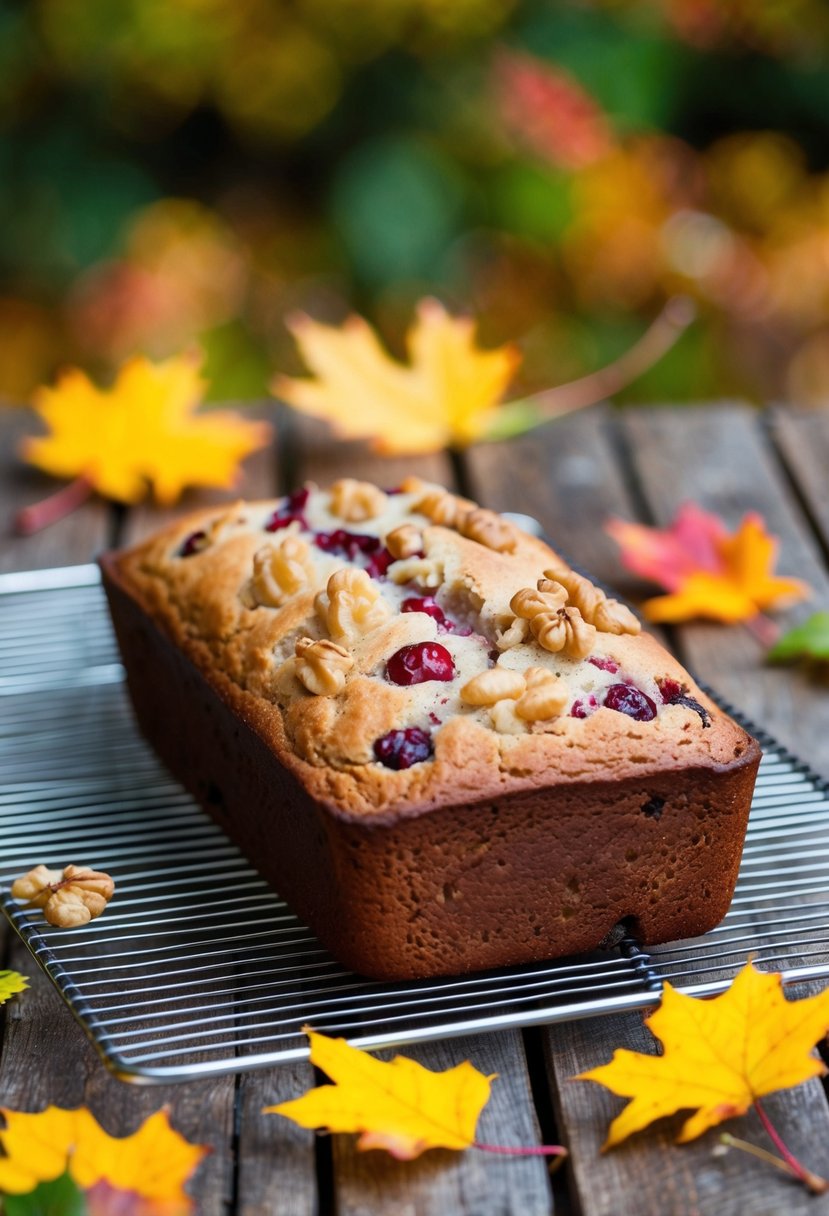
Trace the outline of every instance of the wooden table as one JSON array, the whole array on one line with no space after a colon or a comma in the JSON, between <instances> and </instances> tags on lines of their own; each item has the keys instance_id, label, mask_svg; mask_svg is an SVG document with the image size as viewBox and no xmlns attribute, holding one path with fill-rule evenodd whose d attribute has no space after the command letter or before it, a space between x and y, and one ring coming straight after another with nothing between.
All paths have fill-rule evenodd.
<instances>
[{"instance_id":1,"label":"wooden table","mask_svg":"<svg viewBox=\"0 0 829 1216\"><path fill-rule=\"evenodd\" d=\"M715 1132L684 1148L670 1144L675 1124L661 1125L604 1157L598 1153L607 1125L622 1103L599 1088L567 1079L609 1058L615 1046L649 1051L652 1042L638 1013L415 1047L406 1053L437 1069L469 1057L481 1070L500 1074L478 1129L481 1141L504 1143L564 1142L572 1150L568 1166L551 1179L543 1160L433 1151L414 1163L396 1163L379 1153L357 1154L352 1136L318 1137L261 1113L262 1105L302 1093L314 1080L307 1064L168 1088L132 1088L108 1076L44 977L36 973L21 946L7 933L0 937L0 967L20 968L32 977L31 990L3 1009L0 1105L29 1110L86 1103L113 1134L125 1134L163 1103L170 1106L174 1123L188 1138L214 1148L190 1185L201 1212L214 1216L389 1216L539 1216L543 1213L619 1216L675 1213L728 1214L829 1213L829 1195L816 1200L774 1170L736 1151L719 1156ZM810 581L818 604L829 604L829 480L829 415L724 404L697 408L592 409L508 444L479 447L458 463L442 455L414 461L379 460L358 444L335 444L316 427L280 414L277 444L248 462L243 494L268 497L310 477L323 484L347 471L392 485L405 469L455 486L493 508L526 512L538 517L553 541L633 599L648 590L623 578L615 546L601 529L608 514L665 524L681 501L692 498L735 525L747 509L758 509L782 542L781 571ZM765 666L760 644L743 628L697 623L674 630L668 641L701 676L821 772L829 776L827 690L802 671ZM127 512L93 500L72 517L31 539L11 539L6 526L13 510L46 494L54 484L15 462L15 438L35 424L24 412L0 411L0 571L85 562L105 546L135 539L161 522L163 513L144 506ZM792 1149L815 1170L829 1176L829 1108L820 1081L768 1099L768 1109ZM760 1123L751 1113L733 1130L751 1141L765 1143ZM193 494L182 507L223 497ZM784 621L800 620L808 609L797 608Z\"/></svg>"}]
</instances>

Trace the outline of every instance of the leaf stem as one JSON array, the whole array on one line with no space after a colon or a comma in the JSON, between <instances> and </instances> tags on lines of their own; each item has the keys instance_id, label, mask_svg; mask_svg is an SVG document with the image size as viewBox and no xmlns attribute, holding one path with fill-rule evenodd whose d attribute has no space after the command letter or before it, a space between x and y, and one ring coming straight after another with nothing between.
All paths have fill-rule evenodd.
<instances>
[{"instance_id":1,"label":"leaf stem","mask_svg":"<svg viewBox=\"0 0 829 1216\"><path fill-rule=\"evenodd\" d=\"M696 307L689 297L677 296L668 300L664 307L642 336L617 359L603 368L570 382L522 399L522 403L532 403L553 414L569 412L595 403L615 394L652 367L671 349L696 316Z\"/></svg>"},{"instance_id":2,"label":"leaf stem","mask_svg":"<svg viewBox=\"0 0 829 1216\"><path fill-rule=\"evenodd\" d=\"M758 1096L754 1101L754 1105L760 1119L767 1133L783 1159L791 1173L799 1179L812 1194L822 1194L829 1190L829 1182L803 1166L789 1149L772 1123Z\"/></svg>"},{"instance_id":3,"label":"leaf stem","mask_svg":"<svg viewBox=\"0 0 829 1216\"><path fill-rule=\"evenodd\" d=\"M479 1150L495 1154L514 1156L541 1156L558 1157L562 1162L569 1154L567 1148L563 1146L555 1145L525 1146L506 1146L482 1143L477 1141L471 1146Z\"/></svg>"},{"instance_id":4,"label":"leaf stem","mask_svg":"<svg viewBox=\"0 0 829 1216\"><path fill-rule=\"evenodd\" d=\"M730 1133L724 1132L719 1135L720 1142L727 1147L741 1150L775 1167L790 1177L796 1176L786 1161L766 1149L734 1136Z\"/></svg>"},{"instance_id":5,"label":"leaf stem","mask_svg":"<svg viewBox=\"0 0 829 1216\"><path fill-rule=\"evenodd\" d=\"M39 502L21 509L14 517L13 528L18 535L27 536L39 531L67 516L83 504L91 495L93 488L91 481L84 475L80 475L61 489Z\"/></svg>"}]
</instances>

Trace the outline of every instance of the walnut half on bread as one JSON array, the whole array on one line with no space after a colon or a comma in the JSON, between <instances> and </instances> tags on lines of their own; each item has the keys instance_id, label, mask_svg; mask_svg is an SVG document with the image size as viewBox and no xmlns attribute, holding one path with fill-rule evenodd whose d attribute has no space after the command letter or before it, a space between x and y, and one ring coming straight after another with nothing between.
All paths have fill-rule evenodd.
<instances>
[{"instance_id":1,"label":"walnut half on bread","mask_svg":"<svg viewBox=\"0 0 829 1216\"><path fill-rule=\"evenodd\" d=\"M217 528L218 508L183 518L129 550L103 556L101 567L138 722L158 753L343 965L377 978L406 979L513 965L597 948L622 921L645 945L704 933L722 919L733 893L760 751L756 742L704 695L674 658L641 629L634 614L568 565L551 547L476 503L413 477L392 491L344 477L331 489L303 486L284 499L246 504L237 526Z\"/></svg>"}]
</instances>

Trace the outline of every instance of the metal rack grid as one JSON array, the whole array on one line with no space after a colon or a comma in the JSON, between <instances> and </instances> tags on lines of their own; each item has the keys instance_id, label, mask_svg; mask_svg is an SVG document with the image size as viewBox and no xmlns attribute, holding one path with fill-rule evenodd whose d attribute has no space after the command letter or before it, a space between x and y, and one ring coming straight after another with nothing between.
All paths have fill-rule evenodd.
<instances>
[{"instance_id":1,"label":"metal rack grid","mask_svg":"<svg viewBox=\"0 0 829 1216\"><path fill-rule=\"evenodd\" d=\"M398 984L374 982L347 972L333 960L220 831L168 775L135 731L95 566L0 576L0 895L4 911L114 1073L126 1080L157 1082L244 1071L306 1057L303 1024L372 1048L646 1007L656 1001L665 978L686 993L721 991L752 951L760 963L782 971L786 981L829 976L829 788L767 738L737 891L726 921L706 937L643 951L631 939L604 953L462 977ZM119 895L105 916L80 934L47 926L40 914L22 911L7 893L11 880L37 862L60 867L72 858L112 873Z\"/></svg>"}]
</instances>

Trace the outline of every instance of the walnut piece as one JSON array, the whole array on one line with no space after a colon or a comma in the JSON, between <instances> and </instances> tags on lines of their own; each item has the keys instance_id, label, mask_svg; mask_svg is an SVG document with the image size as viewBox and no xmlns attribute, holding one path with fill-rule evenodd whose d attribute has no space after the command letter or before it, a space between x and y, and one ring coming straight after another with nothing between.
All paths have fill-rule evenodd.
<instances>
[{"instance_id":1,"label":"walnut piece","mask_svg":"<svg viewBox=\"0 0 829 1216\"><path fill-rule=\"evenodd\" d=\"M545 571L545 576L564 586L567 590L569 602L580 611L582 617L600 631L617 635L624 634L638 634L641 630L641 624L634 614L624 605L613 599L609 599L602 590L594 585L589 579L566 567L557 567Z\"/></svg>"},{"instance_id":2,"label":"walnut piece","mask_svg":"<svg viewBox=\"0 0 829 1216\"><path fill-rule=\"evenodd\" d=\"M502 700L519 698L525 691L525 678L521 672L496 666L480 673L467 682L460 690L461 699L467 704L477 706L493 705Z\"/></svg>"},{"instance_id":3,"label":"walnut piece","mask_svg":"<svg viewBox=\"0 0 829 1216\"><path fill-rule=\"evenodd\" d=\"M295 647L296 662L295 667L296 676L308 691L317 695L335 695L344 688L346 673L353 667L354 659L345 648L327 639L314 641L306 636L297 640Z\"/></svg>"},{"instance_id":4,"label":"walnut piece","mask_svg":"<svg viewBox=\"0 0 829 1216\"><path fill-rule=\"evenodd\" d=\"M352 567L345 567L331 574L325 591L318 593L315 599L315 609L320 620L332 638L353 640L369 632L385 622L390 614L390 609L377 586L366 571Z\"/></svg>"},{"instance_id":5,"label":"walnut piece","mask_svg":"<svg viewBox=\"0 0 829 1216\"><path fill-rule=\"evenodd\" d=\"M463 516L478 506L470 500L459 497L440 487L435 487L428 490L426 494L412 506L413 511L423 514L435 524L449 528L458 528Z\"/></svg>"},{"instance_id":6,"label":"walnut piece","mask_svg":"<svg viewBox=\"0 0 829 1216\"><path fill-rule=\"evenodd\" d=\"M517 592L510 601L510 607L517 616L528 621L532 634L543 648L553 653L563 652L571 658L584 658L590 652L596 635L596 628L584 620L577 607L565 607L568 595L566 588L555 580L543 577L538 583L536 589L524 588Z\"/></svg>"},{"instance_id":7,"label":"walnut piece","mask_svg":"<svg viewBox=\"0 0 829 1216\"><path fill-rule=\"evenodd\" d=\"M515 593L510 602L510 607L517 617L530 621L539 615L557 612L567 601L567 594L566 589L558 584L541 579L538 588L524 588Z\"/></svg>"},{"instance_id":8,"label":"walnut piece","mask_svg":"<svg viewBox=\"0 0 829 1216\"><path fill-rule=\"evenodd\" d=\"M387 571L388 577L396 584L403 584L413 582L427 589L433 589L441 586L444 580L444 566L440 559L412 557L392 564Z\"/></svg>"},{"instance_id":9,"label":"walnut piece","mask_svg":"<svg viewBox=\"0 0 829 1216\"><path fill-rule=\"evenodd\" d=\"M516 701L505 699L494 704L489 711L490 719L495 730L502 734L524 734L528 725L516 715Z\"/></svg>"},{"instance_id":10,"label":"walnut piece","mask_svg":"<svg viewBox=\"0 0 829 1216\"><path fill-rule=\"evenodd\" d=\"M569 692L566 682L559 676L545 667L530 667L524 673L527 691L516 701L515 712L523 720L532 722L550 719L561 714L569 701Z\"/></svg>"},{"instance_id":11,"label":"walnut piece","mask_svg":"<svg viewBox=\"0 0 829 1216\"><path fill-rule=\"evenodd\" d=\"M460 515L456 525L462 535L498 552L510 552L516 548L517 536L515 529L496 512L477 507Z\"/></svg>"},{"instance_id":12,"label":"walnut piece","mask_svg":"<svg viewBox=\"0 0 829 1216\"><path fill-rule=\"evenodd\" d=\"M13 898L25 900L28 905L42 908L47 922L60 928L75 928L87 923L101 914L114 894L115 885L109 874L95 871L86 866L68 865L63 871L51 870L41 864L14 881L11 890Z\"/></svg>"},{"instance_id":13,"label":"walnut piece","mask_svg":"<svg viewBox=\"0 0 829 1216\"><path fill-rule=\"evenodd\" d=\"M595 642L596 628L585 621L576 607L560 608L556 613L537 615L530 623L530 628L536 639L543 648L553 653L562 652L569 657L579 659L586 657L590 652Z\"/></svg>"},{"instance_id":14,"label":"walnut piece","mask_svg":"<svg viewBox=\"0 0 829 1216\"><path fill-rule=\"evenodd\" d=\"M331 490L330 510L332 514L350 522L358 522L375 518L386 509L388 498L384 491L371 483L350 478L342 478L333 484Z\"/></svg>"},{"instance_id":15,"label":"walnut piece","mask_svg":"<svg viewBox=\"0 0 829 1216\"><path fill-rule=\"evenodd\" d=\"M256 604L271 607L280 607L299 591L313 581L316 573L309 547L305 541L295 535L287 535L278 546L268 545L258 550L253 559L252 595Z\"/></svg>"},{"instance_id":16,"label":"walnut piece","mask_svg":"<svg viewBox=\"0 0 829 1216\"><path fill-rule=\"evenodd\" d=\"M498 650L503 652L525 641L529 630L529 625L528 621L519 617L507 618L496 628L495 645Z\"/></svg>"},{"instance_id":17,"label":"walnut piece","mask_svg":"<svg viewBox=\"0 0 829 1216\"><path fill-rule=\"evenodd\" d=\"M406 559L417 555L422 552L423 544L423 537L421 531L413 525L407 523L399 526L387 534L385 538L385 546L396 560Z\"/></svg>"}]
</instances>

